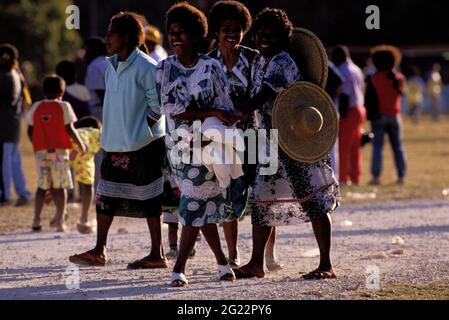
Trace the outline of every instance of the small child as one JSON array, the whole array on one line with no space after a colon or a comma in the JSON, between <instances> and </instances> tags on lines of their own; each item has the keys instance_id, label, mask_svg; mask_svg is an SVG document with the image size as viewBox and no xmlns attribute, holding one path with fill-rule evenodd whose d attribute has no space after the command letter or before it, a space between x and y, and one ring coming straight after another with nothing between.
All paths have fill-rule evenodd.
<instances>
[{"instance_id":1,"label":"small child","mask_svg":"<svg viewBox=\"0 0 449 320\"><path fill-rule=\"evenodd\" d=\"M85 153L86 148L73 126L77 119L71 106L68 102L62 101L62 97L65 89L65 82L60 76L49 76L45 78L43 85L44 100L34 103L30 111L28 121L28 135L32 143L37 163L38 173L38 186L35 197L35 213L32 228L33 231L41 231L42 227L40 223L40 218L47 190L49 190L56 206L56 213L51 225L56 227L58 232L66 232L66 227L63 220L63 215L65 211L67 202L67 189L73 188L69 163L69 151L72 147L71 138L75 141L82 153Z\"/></svg>"},{"instance_id":2,"label":"small child","mask_svg":"<svg viewBox=\"0 0 449 320\"><path fill-rule=\"evenodd\" d=\"M72 140L73 148L70 157L71 162L70 164L75 173L75 179L78 183L80 188L82 207L82 213L77 228L81 234L88 234L94 232L95 230L94 226L88 223L88 216L90 207L93 201L93 188L95 173L95 156L100 149L100 137L101 123L96 117L88 116L80 119L77 123L77 128L76 130L87 150L84 154L81 151L75 141Z\"/></svg>"}]
</instances>

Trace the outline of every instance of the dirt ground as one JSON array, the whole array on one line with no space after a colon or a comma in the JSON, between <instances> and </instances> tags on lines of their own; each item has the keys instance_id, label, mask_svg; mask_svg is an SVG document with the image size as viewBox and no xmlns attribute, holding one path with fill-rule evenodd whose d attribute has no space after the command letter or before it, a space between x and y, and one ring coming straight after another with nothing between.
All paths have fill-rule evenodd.
<instances>
[{"instance_id":1,"label":"dirt ground","mask_svg":"<svg viewBox=\"0 0 449 320\"><path fill-rule=\"evenodd\" d=\"M334 215L333 261L338 276L337 280L309 281L300 280L300 273L310 271L318 264L315 242L310 224L278 228L277 251L284 270L274 273L268 273L265 279L239 280L233 283L219 283L215 260L204 239L198 242L196 257L188 262L187 275L190 282L186 288L169 288L172 260L168 269L131 271L126 269L127 263L143 256L149 251L150 242L144 220L117 219L112 226L108 246L109 263L104 268L82 267L78 270L72 269L67 256L92 248L96 235L80 235L72 222L70 233L58 234L46 227L42 233L32 233L27 229L0 232L0 299L221 299L389 299L397 297L403 299L419 299L449 298L449 200L436 201L390 202L381 204L347 205L340 208ZM243 263L249 259L251 251L251 220L247 218L240 223L239 246ZM167 249L167 230L164 225L164 244ZM76 289L76 271L79 272L79 289ZM410 295L404 287L415 289ZM224 237L221 244L225 247Z\"/></svg>"}]
</instances>

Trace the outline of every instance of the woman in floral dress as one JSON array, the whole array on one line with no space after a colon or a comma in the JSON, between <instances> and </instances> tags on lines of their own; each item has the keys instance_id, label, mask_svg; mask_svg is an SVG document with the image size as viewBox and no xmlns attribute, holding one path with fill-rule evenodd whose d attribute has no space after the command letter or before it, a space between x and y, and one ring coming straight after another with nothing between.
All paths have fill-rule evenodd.
<instances>
[{"instance_id":1,"label":"woman in floral dress","mask_svg":"<svg viewBox=\"0 0 449 320\"><path fill-rule=\"evenodd\" d=\"M218 232L217 223L225 222L227 213L225 209L226 199L226 189L220 187L215 175L200 163L181 161L176 155L176 151L180 144L174 133L193 135L194 122L209 117L217 117L226 125L232 125L237 119L234 115L232 102L229 96L229 82L217 61L198 52L200 46L207 34L207 21L203 13L194 7L186 3L181 3L173 6L167 11L166 22L170 43L174 54L159 64L156 76L157 91L160 95L161 109L167 120L167 129L169 134L166 139L167 151L173 176L181 191L179 210L179 220L183 227L181 235L179 252L172 274L172 286L183 286L187 284L185 273L186 262L189 254L192 250L200 228L216 258L219 272L220 280L234 280L235 276L221 248ZM190 150L190 144L185 147Z\"/></svg>"},{"instance_id":2,"label":"woman in floral dress","mask_svg":"<svg viewBox=\"0 0 449 320\"><path fill-rule=\"evenodd\" d=\"M331 167L329 158L312 164L303 163L290 159L279 147L278 154L279 166L275 175L257 175L251 199L252 206L253 242L253 250L251 259L247 265L235 270L236 278L264 277L265 273L263 268L265 247L271 232L274 226L289 225L306 221L311 221L320 252L320 265L317 269L304 276L307 279L335 278L330 259L331 229L331 222L329 214L335 210L339 202L339 192L338 185ZM272 130L272 108L276 96L291 84L301 79L300 72L293 60L286 51L292 30L292 25L284 11L279 9L264 9L256 18L253 25L256 42L260 53L255 59L252 71L252 80L251 99L246 108L247 112L242 115L247 115L251 110L256 110L255 121L255 128ZM258 164L258 173L263 165Z\"/></svg>"}]
</instances>

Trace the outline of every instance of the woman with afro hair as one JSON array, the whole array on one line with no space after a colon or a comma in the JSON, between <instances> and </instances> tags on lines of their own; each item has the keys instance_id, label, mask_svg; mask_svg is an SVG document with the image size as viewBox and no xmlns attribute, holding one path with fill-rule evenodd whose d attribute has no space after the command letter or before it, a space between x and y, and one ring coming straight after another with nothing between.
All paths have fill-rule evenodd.
<instances>
[{"instance_id":1,"label":"woman with afro hair","mask_svg":"<svg viewBox=\"0 0 449 320\"><path fill-rule=\"evenodd\" d=\"M311 221L320 252L320 264L317 269L303 276L306 279L314 279L335 278L330 259L331 229L331 222L329 214L333 212L338 205L339 197L338 183L333 172L329 158L310 164L296 161L288 157L280 148L278 153L279 167L275 175L257 175L250 201L252 206L253 242L252 256L248 264L234 270L237 278L265 277L264 256L267 243L274 226L289 225L300 223L306 221ZM241 115L245 119L249 113L256 110L255 125L256 129L266 129L268 133L272 127L272 109L276 96L293 83L302 79L296 64L287 52L293 27L285 12L280 9L267 8L258 14L253 24L256 45L260 52L255 58L252 70L251 100L247 103ZM270 147L269 138L267 140L267 151ZM263 164L257 164L259 169Z\"/></svg>"},{"instance_id":2,"label":"woman with afro hair","mask_svg":"<svg viewBox=\"0 0 449 320\"><path fill-rule=\"evenodd\" d=\"M241 45L242 40L249 30L252 24L252 18L248 9L239 1L220 1L214 4L209 13L209 20L210 32L217 41L218 47L211 51L208 55L218 60L230 83L230 93L233 104L236 109L248 102L250 98L251 74L252 63L259 51ZM238 238L238 221L245 211L248 197L249 187L255 181L256 165L249 163L249 154L243 165L245 176L232 180L228 195L230 202L229 206L234 212L235 218L223 224L223 229L228 248L229 260L232 267L239 267L240 261L237 244ZM266 258L268 270L273 271L282 267L276 262L274 250L275 233L273 232L268 243ZM252 120L245 123L238 123L238 128L244 130L252 126Z\"/></svg>"},{"instance_id":3,"label":"woman with afro hair","mask_svg":"<svg viewBox=\"0 0 449 320\"><path fill-rule=\"evenodd\" d=\"M185 131L188 135L193 133L194 122L203 120L209 117L216 117L226 125L233 125L237 120L229 93L229 83L224 72L217 61L199 52L207 34L208 27L206 18L202 12L185 2L181 2L172 6L166 14L166 26L168 33L168 39L174 54L159 64L156 76L157 91L160 99L162 113L166 116L169 133ZM227 217L226 202L226 189L221 187L216 176L203 165L181 162L177 154L178 143L173 134L166 137L167 152L173 177L181 191L180 202L178 211L179 221L183 226L181 234L179 253L172 272L171 285L175 287L184 286L188 283L185 273L186 263L189 255L193 248L200 229L214 254L218 265L219 277L221 281L235 281L235 275L225 256L221 247L218 231L217 224L225 221Z\"/></svg>"}]
</instances>

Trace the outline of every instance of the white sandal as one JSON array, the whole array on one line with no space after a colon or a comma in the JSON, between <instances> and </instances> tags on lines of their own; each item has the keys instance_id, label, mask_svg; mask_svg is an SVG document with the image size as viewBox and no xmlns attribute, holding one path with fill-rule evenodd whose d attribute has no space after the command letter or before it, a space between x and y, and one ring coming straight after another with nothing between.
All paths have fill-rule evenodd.
<instances>
[{"instance_id":1,"label":"white sandal","mask_svg":"<svg viewBox=\"0 0 449 320\"><path fill-rule=\"evenodd\" d=\"M188 284L188 281L186 277L183 273L178 273L172 272L171 277L171 286L174 287L182 287Z\"/></svg>"},{"instance_id":2,"label":"white sandal","mask_svg":"<svg viewBox=\"0 0 449 320\"><path fill-rule=\"evenodd\" d=\"M220 281L235 281L236 279L234 272L229 263L226 265L218 265L218 268Z\"/></svg>"}]
</instances>

